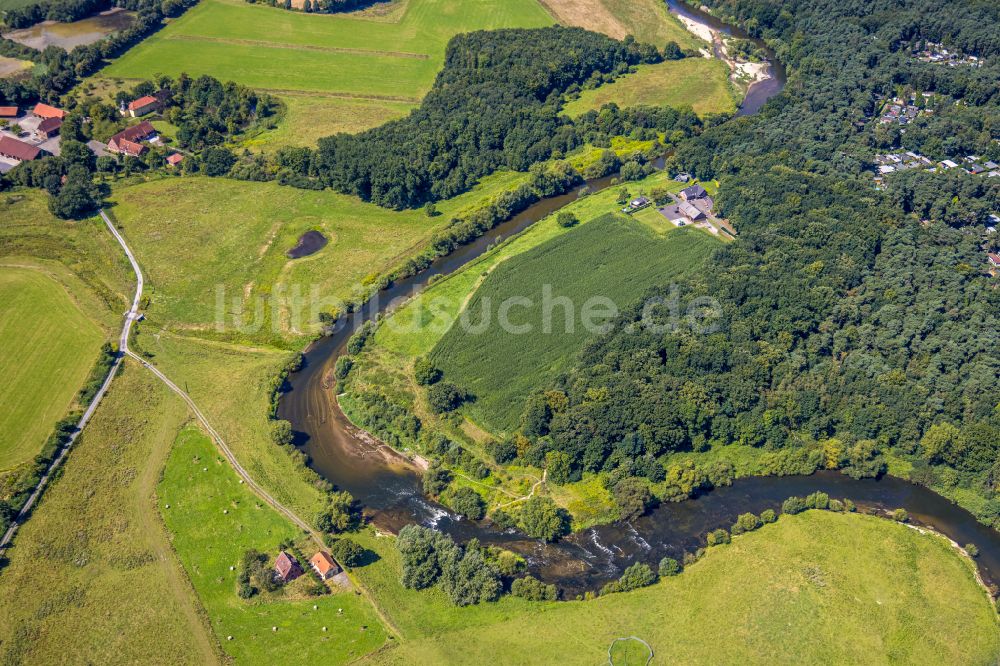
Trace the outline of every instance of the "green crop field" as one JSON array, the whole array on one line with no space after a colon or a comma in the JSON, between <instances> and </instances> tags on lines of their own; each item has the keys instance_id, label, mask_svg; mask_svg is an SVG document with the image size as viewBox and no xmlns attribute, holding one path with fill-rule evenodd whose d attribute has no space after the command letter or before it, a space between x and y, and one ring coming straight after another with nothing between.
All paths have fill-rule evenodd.
<instances>
[{"instance_id":1,"label":"green crop field","mask_svg":"<svg viewBox=\"0 0 1000 666\"><path fill-rule=\"evenodd\" d=\"M273 341L302 340L314 333L319 309L331 310L339 300L350 297L368 276L382 272L424 243L432 231L466 208L526 179L528 174L494 174L471 192L438 205L442 215L431 219L419 210L392 211L329 191L306 191L271 183L256 183L199 177L171 178L116 189L114 212L142 261L151 285L148 317L154 323L227 338ZM291 261L286 255L302 233L316 228L331 242L316 254ZM237 330L235 314L246 301L245 314ZM215 332L220 310L225 331Z\"/></svg>"},{"instance_id":2,"label":"green crop field","mask_svg":"<svg viewBox=\"0 0 1000 666\"><path fill-rule=\"evenodd\" d=\"M74 401L77 392L86 380L105 335L101 328L85 314L64 287L39 269L15 267L0 260L0 301L3 305L3 316L0 320L0 373L4 378L0 391L0 469L8 468L24 462L37 454L56 421L64 416Z\"/></svg>"},{"instance_id":3,"label":"green crop field","mask_svg":"<svg viewBox=\"0 0 1000 666\"><path fill-rule=\"evenodd\" d=\"M157 491L163 519L173 536L172 542L206 612L223 650L239 664L346 663L381 647L387 636L368 600L350 591L316 597L287 593L267 600L241 600L237 595L236 567L245 551L252 548L276 557L279 544L286 539L297 540L301 535L299 530L252 494L205 435L192 427L180 432L172 450Z\"/></svg>"},{"instance_id":4,"label":"green crop field","mask_svg":"<svg viewBox=\"0 0 1000 666\"><path fill-rule=\"evenodd\" d=\"M454 325L432 351L431 357L447 378L477 397L467 409L476 421L496 431L510 431L516 427L525 398L559 373L608 318L595 317L590 328L584 318L589 303L603 313L610 304L619 312L639 299L648 285L668 283L673 278L698 268L719 243L697 229L672 231L663 238L644 225L623 216L609 215L502 263L487 277L466 306L472 325L491 317L484 331L471 333L465 326ZM525 299L509 315L510 329L500 325L502 303ZM567 318L564 304L552 305L558 300L571 303L572 314ZM547 317L546 298L551 299Z\"/></svg>"},{"instance_id":5,"label":"green crop field","mask_svg":"<svg viewBox=\"0 0 1000 666\"><path fill-rule=\"evenodd\" d=\"M690 106L700 115L735 111L737 105L727 79L727 67L722 61L703 58L686 58L678 61L668 61L653 65L640 65L636 72L625 76L610 84L593 89L583 91L578 98L567 103L563 109L566 114L574 117L593 109L598 110L605 104L613 102L622 107L641 105L666 106Z\"/></svg>"},{"instance_id":6,"label":"green crop field","mask_svg":"<svg viewBox=\"0 0 1000 666\"><path fill-rule=\"evenodd\" d=\"M0 394L0 470L7 470L35 457L55 424L73 406L75 395L87 378L103 341L112 338L120 324L129 285L113 240L103 225L91 221L69 222L56 219L48 212L45 192L29 191L21 193L9 193L0 199L0 301L4 307L0 330L0 367L6 380Z\"/></svg>"},{"instance_id":7,"label":"green crop field","mask_svg":"<svg viewBox=\"0 0 1000 666\"><path fill-rule=\"evenodd\" d=\"M874 516L811 511L788 517L709 551L705 557L678 575L647 588L588 601L533 603L507 597L496 603L456 610L439 589L420 592L403 589L399 583L399 559L390 539L366 536L365 546L377 551L382 559L356 572L401 629L405 639L392 649L373 655L363 663L393 664L502 663L533 664L606 664L608 648L617 637L637 636L650 644L655 654L654 663L703 664L796 664L916 663L965 665L993 663L1000 652L1000 627L986 594L976 583L972 564L960 557L947 541Z\"/></svg>"},{"instance_id":8,"label":"green crop field","mask_svg":"<svg viewBox=\"0 0 1000 666\"><path fill-rule=\"evenodd\" d=\"M554 21L535 0L409 0L397 20L376 20L364 14L317 15L294 12L233 0L206 0L125 54L100 73L101 78L143 79L158 73L199 75L206 74L281 94L287 92L291 107L285 131L274 134L266 145L301 145L303 136L320 136L316 123L325 131L352 131L373 127L412 108L426 94L443 62L445 46L453 35L474 30L507 27L542 27ZM354 102L349 108L333 109L328 99L347 98ZM302 95L321 100L312 108ZM367 110L359 107L357 100L366 100Z\"/></svg>"},{"instance_id":9,"label":"green crop field","mask_svg":"<svg viewBox=\"0 0 1000 666\"><path fill-rule=\"evenodd\" d=\"M216 643L172 548L153 500L156 484L177 430L187 417L186 407L139 365L128 362L29 521L19 531L0 579L0 664L54 664L61 663L206 664L218 662Z\"/></svg>"}]
</instances>

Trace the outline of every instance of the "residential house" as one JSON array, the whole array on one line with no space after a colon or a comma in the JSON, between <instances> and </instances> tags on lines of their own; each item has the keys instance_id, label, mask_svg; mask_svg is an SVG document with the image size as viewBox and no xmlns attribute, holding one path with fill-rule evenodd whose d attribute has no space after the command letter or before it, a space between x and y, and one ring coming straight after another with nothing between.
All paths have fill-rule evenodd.
<instances>
[{"instance_id":1,"label":"residential house","mask_svg":"<svg viewBox=\"0 0 1000 666\"><path fill-rule=\"evenodd\" d=\"M691 178L690 174L686 173L680 173L673 178L677 182L685 183L690 182Z\"/></svg>"},{"instance_id":2,"label":"residential house","mask_svg":"<svg viewBox=\"0 0 1000 666\"><path fill-rule=\"evenodd\" d=\"M37 147L23 142L6 135L0 135L0 157L6 158L17 162L30 161L38 158L42 151Z\"/></svg>"},{"instance_id":3,"label":"residential house","mask_svg":"<svg viewBox=\"0 0 1000 666\"><path fill-rule=\"evenodd\" d=\"M621 212L630 213L643 209L652 204L651 200L644 196L641 196L630 201L628 205L623 208Z\"/></svg>"},{"instance_id":4,"label":"residential house","mask_svg":"<svg viewBox=\"0 0 1000 666\"><path fill-rule=\"evenodd\" d=\"M318 551L310 560L310 564L321 580L327 580L340 573L340 568L328 553L324 551Z\"/></svg>"},{"instance_id":5,"label":"residential house","mask_svg":"<svg viewBox=\"0 0 1000 666\"><path fill-rule=\"evenodd\" d=\"M0 106L0 119L5 119L9 120L14 119L18 117L19 107L15 106Z\"/></svg>"},{"instance_id":6,"label":"residential house","mask_svg":"<svg viewBox=\"0 0 1000 666\"><path fill-rule=\"evenodd\" d=\"M166 157L166 161L168 165L176 167L178 165L183 161L184 157L182 154L174 152L176 153L172 153Z\"/></svg>"},{"instance_id":7,"label":"residential house","mask_svg":"<svg viewBox=\"0 0 1000 666\"><path fill-rule=\"evenodd\" d=\"M59 134L63 121L58 118L46 118L39 123L35 131L38 136L46 140L53 138Z\"/></svg>"},{"instance_id":8,"label":"residential house","mask_svg":"<svg viewBox=\"0 0 1000 666\"><path fill-rule=\"evenodd\" d=\"M156 130L148 121L144 121L136 125L128 128L110 138L108 145L108 150L113 153L117 153L137 157L143 154L147 148L143 145L140 142L156 136Z\"/></svg>"},{"instance_id":9,"label":"residential house","mask_svg":"<svg viewBox=\"0 0 1000 666\"><path fill-rule=\"evenodd\" d=\"M1000 255L992 253L988 254L988 260L991 266L995 269L1000 268Z\"/></svg>"},{"instance_id":10,"label":"residential house","mask_svg":"<svg viewBox=\"0 0 1000 666\"><path fill-rule=\"evenodd\" d=\"M939 163L944 169L948 169L957 167L958 165L957 163L949 159L945 159Z\"/></svg>"},{"instance_id":11,"label":"residential house","mask_svg":"<svg viewBox=\"0 0 1000 666\"><path fill-rule=\"evenodd\" d=\"M40 119L56 118L62 120L67 115L65 111L43 103L39 103L32 109L32 115Z\"/></svg>"},{"instance_id":12,"label":"residential house","mask_svg":"<svg viewBox=\"0 0 1000 666\"><path fill-rule=\"evenodd\" d=\"M303 574L303 570L296 559L285 551L281 551L278 556L275 563L275 577L283 583L287 583L297 578Z\"/></svg>"},{"instance_id":13,"label":"residential house","mask_svg":"<svg viewBox=\"0 0 1000 666\"><path fill-rule=\"evenodd\" d=\"M680 191L679 195L682 200L687 201L694 201L692 200L703 198L707 196L707 191L699 184L695 184Z\"/></svg>"},{"instance_id":14,"label":"residential house","mask_svg":"<svg viewBox=\"0 0 1000 666\"><path fill-rule=\"evenodd\" d=\"M160 105L160 101L155 97L150 95L146 95L130 102L127 107L127 112L131 117L136 118L157 111Z\"/></svg>"}]
</instances>

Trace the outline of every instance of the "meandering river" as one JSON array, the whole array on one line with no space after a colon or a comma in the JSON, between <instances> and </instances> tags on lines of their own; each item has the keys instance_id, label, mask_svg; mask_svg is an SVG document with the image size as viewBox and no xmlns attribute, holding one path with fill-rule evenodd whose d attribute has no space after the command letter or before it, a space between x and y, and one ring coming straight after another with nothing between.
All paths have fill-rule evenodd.
<instances>
[{"instance_id":1,"label":"meandering river","mask_svg":"<svg viewBox=\"0 0 1000 666\"><path fill-rule=\"evenodd\" d=\"M577 191L540 201L475 241L438 260L427 269L378 293L365 307L341 319L332 334L317 341L307 349L302 370L290 376L277 415L291 422L298 444L310 457L312 467L336 486L352 493L376 525L391 532L413 523L433 526L461 541L477 537L481 542L503 546L526 557L531 574L558 585L568 597L596 588L620 576L624 568L639 560L655 565L663 556L679 557L704 545L704 535L712 529L730 527L740 513L777 509L786 497L822 491L835 498L851 498L861 508L906 509L915 521L934 528L960 544L975 543L981 552L977 563L986 582L993 582L1000 571L1000 534L980 523L969 513L926 488L895 478L857 481L830 471L807 476L746 478L686 502L663 504L635 521L591 528L550 545L511 531L499 531L486 521L465 521L422 495L419 470L413 463L352 425L337 405L332 370L350 335L361 323L390 310L426 286L433 276L451 273L485 252L493 243L517 233L577 198ZM768 48L772 77L751 87L739 113L755 114L767 99L781 91L785 81L785 72ZM670 0L670 9L712 24L713 28L741 37L745 34L700 11ZM612 185L610 177L587 183L594 192Z\"/></svg>"}]
</instances>

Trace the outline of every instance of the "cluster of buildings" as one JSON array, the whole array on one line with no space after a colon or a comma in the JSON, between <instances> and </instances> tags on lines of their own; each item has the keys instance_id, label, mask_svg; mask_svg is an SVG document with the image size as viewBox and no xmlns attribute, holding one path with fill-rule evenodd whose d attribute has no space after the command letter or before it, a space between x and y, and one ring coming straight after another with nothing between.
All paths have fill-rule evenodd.
<instances>
[{"instance_id":1,"label":"cluster of buildings","mask_svg":"<svg viewBox=\"0 0 1000 666\"><path fill-rule=\"evenodd\" d=\"M5 173L19 164L46 156L60 154L60 130L68 112L47 104L40 103L22 114L18 106L0 106L0 162L0 173ZM150 122L142 121L115 134L106 145L96 141L90 141L87 145L97 155L116 154L139 157L148 151L148 143L156 144L160 140L157 132ZM161 96L150 95L139 98L121 107L122 115L137 118L159 110L165 104ZM169 166L177 166L183 159L183 154L173 153L166 158Z\"/></svg>"},{"instance_id":2,"label":"cluster of buildings","mask_svg":"<svg viewBox=\"0 0 1000 666\"><path fill-rule=\"evenodd\" d=\"M0 106L0 121L5 121L5 128L0 130L0 173L4 173L24 161L30 161L49 154L59 155L59 134L67 112L44 103L40 103L22 114L18 106Z\"/></svg>"},{"instance_id":3,"label":"cluster of buildings","mask_svg":"<svg viewBox=\"0 0 1000 666\"><path fill-rule=\"evenodd\" d=\"M933 113L932 110L917 105L915 93L908 101L897 97L884 101L880 106L879 124L897 124L903 126L907 125L922 115ZM933 93L922 93L922 97L926 100L932 97Z\"/></svg>"},{"instance_id":4,"label":"cluster of buildings","mask_svg":"<svg viewBox=\"0 0 1000 666\"><path fill-rule=\"evenodd\" d=\"M936 163L921 154L911 151L896 153L880 154L873 157L877 172L874 179L876 189L883 189L885 184L885 178L888 174L913 169L925 169L932 172L957 168L961 169L972 175L988 177L1000 177L1000 164L989 160L984 160L974 155L967 156L958 160L947 159Z\"/></svg>"},{"instance_id":5,"label":"cluster of buildings","mask_svg":"<svg viewBox=\"0 0 1000 666\"><path fill-rule=\"evenodd\" d=\"M283 583L288 583L303 575L304 571L295 557L286 551L281 551L275 561L274 570L275 579ZM319 551L310 558L309 565L322 581L326 581L338 574L341 570L328 552Z\"/></svg>"},{"instance_id":6,"label":"cluster of buildings","mask_svg":"<svg viewBox=\"0 0 1000 666\"><path fill-rule=\"evenodd\" d=\"M676 226L684 226L705 220L710 216L715 203L705 189L699 184L694 184L680 191L674 204L657 209L659 213Z\"/></svg>"},{"instance_id":7,"label":"cluster of buildings","mask_svg":"<svg viewBox=\"0 0 1000 666\"><path fill-rule=\"evenodd\" d=\"M949 66L961 66L982 67L983 60L975 56L967 55L955 50L950 50L939 43L933 42L925 41L912 51L912 55L917 59L924 62L946 64Z\"/></svg>"}]
</instances>

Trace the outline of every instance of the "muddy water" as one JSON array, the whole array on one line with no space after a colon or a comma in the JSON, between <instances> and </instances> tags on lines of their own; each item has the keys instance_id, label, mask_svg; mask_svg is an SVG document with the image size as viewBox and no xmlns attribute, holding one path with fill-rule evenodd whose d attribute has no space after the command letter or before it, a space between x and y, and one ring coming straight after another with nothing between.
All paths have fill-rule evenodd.
<instances>
[{"instance_id":1,"label":"muddy water","mask_svg":"<svg viewBox=\"0 0 1000 666\"><path fill-rule=\"evenodd\" d=\"M74 22L66 23L46 21L29 28L17 30L4 34L3 37L40 51L50 46L57 46L69 51L78 46L94 43L112 33L128 28L134 23L136 15L132 12L115 9L104 13Z\"/></svg>"},{"instance_id":2,"label":"muddy water","mask_svg":"<svg viewBox=\"0 0 1000 666\"><path fill-rule=\"evenodd\" d=\"M314 254L324 247L328 244L328 240L322 233L312 230L303 234L298 240L297 245L286 253L289 258L294 259L305 257Z\"/></svg>"}]
</instances>

